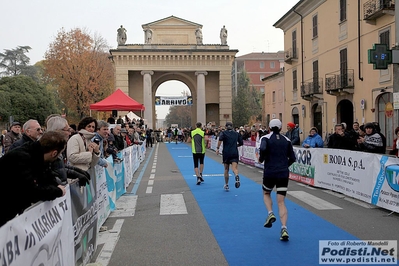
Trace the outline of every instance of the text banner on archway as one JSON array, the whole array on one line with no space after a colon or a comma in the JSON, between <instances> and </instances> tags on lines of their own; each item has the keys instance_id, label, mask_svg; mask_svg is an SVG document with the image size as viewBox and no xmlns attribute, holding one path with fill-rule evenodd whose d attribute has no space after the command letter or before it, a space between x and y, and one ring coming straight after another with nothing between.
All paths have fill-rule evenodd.
<instances>
[{"instance_id":1,"label":"text banner on archway","mask_svg":"<svg viewBox=\"0 0 399 266\"><path fill-rule=\"evenodd\" d=\"M155 96L155 105L178 105L192 105L193 103L193 101L192 96Z\"/></svg>"}]
</instances>

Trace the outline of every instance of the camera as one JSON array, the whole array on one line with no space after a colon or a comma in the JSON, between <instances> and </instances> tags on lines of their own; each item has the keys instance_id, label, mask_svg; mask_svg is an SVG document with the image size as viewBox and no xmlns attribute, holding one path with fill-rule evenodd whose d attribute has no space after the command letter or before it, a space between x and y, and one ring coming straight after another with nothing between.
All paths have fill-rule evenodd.
<instances>
[{"instance_id":1,"label":"camera","mask_svg":"<svg viewBox=\"0 0 399 266\"><path fill-rule=\"evenodd\" d=\"M94 144L95 142L98 146L100 142L100 139L98 138L94 138L93 140Z\"/></svg>"}]
</instances>

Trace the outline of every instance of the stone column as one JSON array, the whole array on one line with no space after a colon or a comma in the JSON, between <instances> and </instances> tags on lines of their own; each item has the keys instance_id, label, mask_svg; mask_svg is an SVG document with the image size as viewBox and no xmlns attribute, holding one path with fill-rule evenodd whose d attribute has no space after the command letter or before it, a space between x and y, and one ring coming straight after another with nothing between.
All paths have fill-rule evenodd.
<instances>
[{"instance_id":1,"label":"stone column","mask_svg":"<svg viewBox=\"0 0 399 266\"><path fill-rule=\"evenodd\" d=\"M198 71L194 73L197 77L197 121L193 121L196 123L197 122L201 122L203 125L207 123L206 118L206 108L205 87L205 77L208 73L205 71Z\"/></svg>"},{"instance_id":2,"label":"stone column","mask_svg":"<svg viewBox=\"0 0 399 266\"><path fill-rule=\"evenodd\" d=\"M145 107L144 114L144 118L147 122L147 126L150 128L153 128L153 112L152 91L152 81L151 76L155 73L152 71L141 71L141 75L143 75L143 103Z\"/></svg>"}]
</instances>

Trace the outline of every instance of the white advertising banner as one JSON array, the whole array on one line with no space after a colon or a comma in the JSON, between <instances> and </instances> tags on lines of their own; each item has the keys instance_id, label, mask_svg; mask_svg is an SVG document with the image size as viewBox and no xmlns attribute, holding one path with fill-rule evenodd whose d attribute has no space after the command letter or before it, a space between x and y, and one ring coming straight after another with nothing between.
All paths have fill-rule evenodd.
<instances>
[{"instance_id":1,"label":"white advertising banner","mask_svg":"<svg viewBox=\"0 0 399 266\"><path fill-rule=\"evenodd\" d=\"M75 260L74 245L72 221L71 208L71 202L69 186L66 186L67 192L65 196L54 200L41 203L29 209L0 228L0 245L1 265L14 266L23 266L30 265L34 266L47 265L51 266L56 265L75 265Z\"/></svg>"},{"instance_id":2,"label":"white advertising banner","mask_svg":"<svg viewBox=\"0 0 399 266\"><path fill-rule=\"evenodd\" d=\"M367 202L371 202L371 189L373 185L377 169L379 168L378 161L375 154L360 152L335 149L316 149L315 163L316 171L315 185L319 187L327 188L361 200Z\"/></svg>"}]
</instances>

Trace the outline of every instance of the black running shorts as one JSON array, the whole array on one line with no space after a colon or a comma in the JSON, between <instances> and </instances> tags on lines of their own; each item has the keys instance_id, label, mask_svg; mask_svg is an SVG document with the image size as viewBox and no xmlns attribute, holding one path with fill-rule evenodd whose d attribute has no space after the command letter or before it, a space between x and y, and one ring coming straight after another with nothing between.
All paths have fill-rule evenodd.
<instances>
[{"instance_id":1,"label":"black running shorts","mask_svg":"<svg viewBox=\"0 0 399 266\"><path fill-rule=\"evenodd\" d=\"M289 178L280 178L268 177L264 177L263 180L263 185L262 187L263 191L271 193L270 192L274 189L272 188L276 187L276 190L277 194L282 194L280 195L286 196L288 187Z\"/></svg>"},{"instance_id":2,"label":"black running shorts","mask_svg":"<svg viewBox=\"0 0 399 266\"><path fill-rule=\"evenodd\" d=\"M193 153L194 168L198 168L198 165L200 164L204 164L204 160L205 154L201 153ZM199 164L198 163L199 160Z\"/></svg>"}]
</instances>

